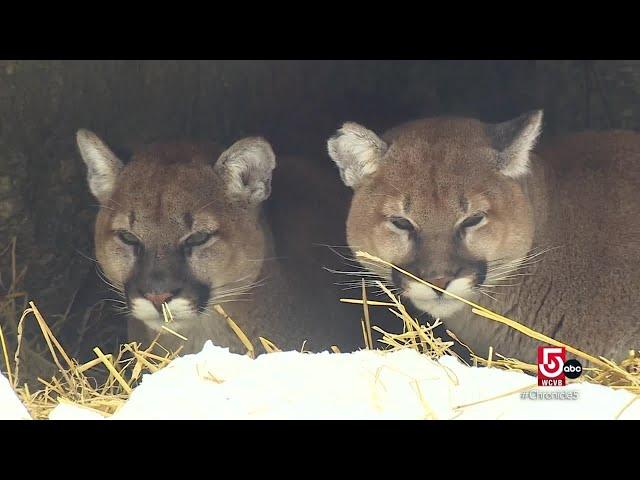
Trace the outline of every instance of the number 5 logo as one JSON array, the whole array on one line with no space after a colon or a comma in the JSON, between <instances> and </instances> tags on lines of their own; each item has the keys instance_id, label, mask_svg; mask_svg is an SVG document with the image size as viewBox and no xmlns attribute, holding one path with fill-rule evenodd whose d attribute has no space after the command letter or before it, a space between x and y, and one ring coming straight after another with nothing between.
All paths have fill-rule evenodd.
<instances>
[{"instance_id":1,"label":"number 5 logo","mask_svg":"<svg viewBox=\"0 0 640 480\"><path fill-rule=\"evenodd\" d=\"M538 384L542 386L560 386L565 385L565 374L563 369L566 358L566 352L564 347L556 347L540 346L538 349Z\"/></svg>"}]
</instances>

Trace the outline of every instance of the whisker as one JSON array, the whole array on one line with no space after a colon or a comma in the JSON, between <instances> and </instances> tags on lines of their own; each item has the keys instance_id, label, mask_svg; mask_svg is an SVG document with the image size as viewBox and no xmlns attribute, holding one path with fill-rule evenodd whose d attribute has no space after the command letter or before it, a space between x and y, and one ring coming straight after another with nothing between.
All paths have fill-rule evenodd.
<instances>
[{"instance_id":1,"label":"whisker","mask_svg":"<svg viewBox=\"0 0 640 480\"><path fill-rule=\"evenodd\" d=\"M281 256L275 256L273 257L268 257L256 259L246 259L247 261L252 262L260 262L271 261L287 259L289 257Z\"/></svg>"},{"instance_id":2,"label":"whisker","mask_svg":"<svg viewBox=\"0 0 640 480\"><path fill-rule=\"evenodd\" d=\"M321 247L325 247L331 249L333 249L342 248L351 250L352 248L355 249L359 249L358 247L347 245L332 245L321 243L317 243L315 242L311 244L314 246Z\"/></svg>"},{"instance_id":3,"label":"whisker","mask_svg":"<svg viewBox=\"0 0 640 480\"><path fill-rule=\"evenodd\" d=\"M102 302L110 302L118 304L127 305L127 302L122 300L110 298L105 298L99 301Z\"/></svg>"},{"instance_id":4,"label":"whisker","mask_svg":"<svg viewBox=\"0 0 640 480\"><path fill-rule=\"evenodd\" d=\"M76 248L74 248L74 251L80 255L82 257L92 262L97 263L98 263L96 259L89 256L80 250Z\"/></svg>"},{"instance_id":5,"label":"whisker","mask_svg":"<svg viewBox=\"0 0 640 480\"><path fill-rule=\"evenodd\" d=\"M498 300L494 297L488 293L480 289L477 289L477 291L486 296L497 302Z\"/></svg>"},{"instance_id":6,"label":"whisker","mask_svg":"<svg viewBox=\"0 0 640 480\"><path fill-rule=\"evenodd\" d=\"M203 205L197 209L196 210L195 212L199 212L204 209L216 202L218 200L213 200Z\"/></svg>"},{"instance_id":7,"label":"whisker","mask_svg":"<svg viewBox=\"0 0 640 480\"><path fill-rule=\"evenodd\" d=\"M550 251L554 250L558 248L562 248L562 245L558 246L546 248L539 247L532 249L529 253L522 257L502 263L501 264L502 260L499 259L488 262L488 265L495 266L495 268L503 268L512 266L516 266L518 267L524 264L529 264L529 260L530 261ZM487 269L492 271L492 268Z\"/></svg>"},{"instance_id":8,"label":"whisker","mask_svg":"<svg viewBox=\"0 0 640 480\"><path fill-rule=\"evenodd\" d=\"M506 287L513 287L521 285L521 283L518 283L514 284L479 284L479 286L481 286L485 288L489 288Z\"/></svg>"},{"instance_id":9,"label":"whisker","mask_svg":"<svg viewBox=\"0 0 640 480\"><path fill-rule=\"evenodd\" d=\"M497 280L497 281L522 276L532 276L535 274L527 273L512 273L504 276L500 276L496 275L496 277L487 276L486 279ZM495 278L498 277L500 278Z\"/></svg>"},{"instance_id":10,"label":"whisker","mask_svg":"<svg viewBox=\"0 0 640 480\"><path fill-rule=\"evenodd\" d=\"M330 273L337 274L353 276L360 276L379 277L379 275L375 273L368 271L363 271L359 272L355 271L344 271L336 270L325 267L323 268Z\"/></svg>"}]
</instances>

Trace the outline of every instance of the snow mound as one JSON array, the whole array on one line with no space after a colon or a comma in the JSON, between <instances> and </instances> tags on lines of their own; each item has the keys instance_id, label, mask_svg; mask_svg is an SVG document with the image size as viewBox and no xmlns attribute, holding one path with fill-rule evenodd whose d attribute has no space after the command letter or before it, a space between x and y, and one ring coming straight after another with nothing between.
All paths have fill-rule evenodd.
<instances>
[{"instance_id":1,"label":"snow mound","mask_svg":"<svg viewBox=\"0 0 640 480\"><path fill-rule=\"evenodd\" d=\"M125 404L110 418L117 419L510 419L640 419L640 401L632 402L637 397L626 391L585 383L574 383L564 387L536 387L536 378L520 372L466 366L451 356L435 361L410 349L390 352L364 350L349 354L282 352L263 355L254 360L208 343L200 353L179 358L160 371L146 375ZM13 391L7 379L0 375L0 419L30 419L29 414ZM98 412L64 401L49 414L50 419L103 419Z\"/></svg>"},{"instance_id":2,"label":"snow mound","mask_svg":"<svg viewBox=\"0 0 640 480\"><path fill-rule=\"evenodd\" d=\"M12 420L31 419L30 415L13 390L8 380L0 373L0 420Z\"/></svg>"},{"instance_id":3,"label":"snow mound","mask_svg":"<svg viewBox=\"0 0 640 480\"><path fill-rule=\"evenodd\" d=\"M585 383L576 383L563 387L536 387L536 378L523 373L489 368L468 367L450 356L434 361L409 349L389 353L364 350L349 354L284 352L262 355L255 359L235 354L208 341L201 353L178 358L165 368L153 374L145 375L141 384L112 419L453 419L587 419L640 418L640 402L632 402L634 395L628 392ZM92 416L70 405L60 405L51 413L50 418L88 418Z\"/></svg>"}]
</instances>

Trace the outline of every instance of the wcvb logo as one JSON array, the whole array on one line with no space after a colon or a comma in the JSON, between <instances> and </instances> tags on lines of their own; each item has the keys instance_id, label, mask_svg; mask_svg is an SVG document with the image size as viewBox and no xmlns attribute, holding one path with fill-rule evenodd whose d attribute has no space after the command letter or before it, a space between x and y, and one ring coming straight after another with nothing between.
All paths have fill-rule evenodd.
<instances>
[{"instance_id":1,"label":"wcvb logo","mask_svg":"<svg viewBox=\"0 0 640 480\"><path fill-rule=\"evenodd\" d=\"M539 346L537 355L538 367L538 386L565 386L567 377L571 379L578 378L582 372L582 366L577 360L573 360L566 361L566 352L564 347Z\"/></svg>"},{"instance_id":2,"label":"wcvb logo","mask_svg":"<svg viewBox=\"0 0 640 480\"><path fill-rule=\"evenodd\" d=\"M539 346L537 355L538 367L538 386L562 386L566 385L566 380L565 373L563 369L566 358L566 352L564 347L559 347Z\"/></svg>"}]
</instances>

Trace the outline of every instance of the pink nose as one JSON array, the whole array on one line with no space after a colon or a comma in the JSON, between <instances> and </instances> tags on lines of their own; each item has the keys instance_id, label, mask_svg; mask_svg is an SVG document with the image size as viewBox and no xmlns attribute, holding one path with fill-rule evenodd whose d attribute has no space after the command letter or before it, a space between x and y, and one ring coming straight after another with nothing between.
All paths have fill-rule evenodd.
<instances>
[{"instance_id":1,"label":"pink nose","mask_svg":"<svg viewBox=\"0 0 640 480\"><path fill-rule=\"evenodd\" d=\"M446 278L442 277L444 278L439 278L430 280L430 283L442 289L442 290L446 290L447 285L450 283L450 278ZM439 293L441 292L436 292Z\"/></svg>"},{"instance_id":2,"label":"pink nose","mask_svg":"<svg viewBox=\"0 0 640 480\"><path fill-rule=\"evenodd\" d=\"M144 295L146 299L152 302L156 307L160 308L162 305L164 303L171 299L173 295L171 293L165 292L167 293L151 294L146 294Z\"/></svg>"}]
</instances>

